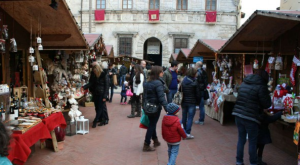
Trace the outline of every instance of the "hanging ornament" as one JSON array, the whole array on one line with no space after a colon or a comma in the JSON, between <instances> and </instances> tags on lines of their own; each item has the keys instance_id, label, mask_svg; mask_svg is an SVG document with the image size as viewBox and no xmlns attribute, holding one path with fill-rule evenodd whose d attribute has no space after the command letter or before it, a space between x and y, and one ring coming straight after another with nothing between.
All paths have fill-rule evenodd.
<instances>
[{"instance_id":1,"label":"hanging ornament","mask_svg":"<svg viewBox=\"0 0 300 165\"><path fill-rule=\"evenodd\" d=\"M290 80L293 86L295 86L296 82L295 81L295 73L297 69L297 65L298 63L299 65L300 61L295 55L292 62L292 65L290 73Z\"/></svg>"},{"instance_id":2,"label":"hanging ornament","mask_svg":"<svg viewBox=\"0 0 300 165\"><path fill-rule=\"evenodd\" d=\"M33 65L33 71L38 71L38 65Z\"/></svg>"},{"instance_id":3,"label":"hanging ornament","mask_svg":"<svg viewBox=\"0 0 300 165\"><path fill-rule=\"evenodd\" d=\"M275 70L282 70L283 68L283 61L281 56L277 56L275 62Z\"/></svg>"},{"instance_id":4,"label":"hanging ornament","mask_svg":"<svg viewBox=\"0 0 300 165\"><path fill-rule=\"evenodd\" d=\"M15 38L11 38L10 41L11 46L10 49L11 52L17 52L17 44Z\"/></svg>"},{"instance_id":5,"label":"hanging ornament","mask_svg":"<svg viewBox=\"0 0 300 165\"><path fill-rule=\"evenodd\" d=\"M34 55L33 57L31 53L30 56L29 55L28 60L31 65L32 67L32 65L35 61Z\"/></svg>"},{"instance_id":6,"label":"hanging ornament","mask_svg":"<svg viewBox=\"0 0 300 165\"><path fill-rule=\"evenodd\" d=\"M37 43L40 44L42 43L42 39L39 37L35 38L37 39Z\"/></svg>"},{"instance_id":7,"label":"hanging ornament","mask_svg":"<svg viewBox=\"0 0 300 165\"><path fill-rule=\"evenodd\" d=\"M4 40L5 40L9 39L8 28L8 26L7 25L3 25L2 36Z\"/></svg>"},{"instance_id":8,"label":"hanging ornament","mask_svg":"<svg viewBox=\"0 0 300 165\"><path fill-rule=\"evenodd\" d=\"M29 47L29 52L30 54L34 53L34 48L33 47Z\"/></svg>"},{"instance_id":9,"label":"hanging ornament","mask_svg":"<svg viewBox=\"0 0 300 165\"><path fill-rule=\"evenodd\" d=\"M38 50L43 50L43 48L42 44L38 44Z\"/></svg>"},{"instance_id":10,"label":"hanging ornament","mask_svg":"<svg viewBox=\"0 0 300 165\"><path fill-rule=\"evenodd\" d=\"M4 39L0 39L0 52L3 52L4 54L5 50L5 40Z\"/></svg>"},{"instance_id":11,"label":"hanging ornament","mask_svg":"<svg viewBox=\"0 0 300 165\"><path fill-rule=\"evenodd\" d=\"M257 59L255 59L253 65L253 69L259 69L259 63Z\"/></svg>"}]
</instances>

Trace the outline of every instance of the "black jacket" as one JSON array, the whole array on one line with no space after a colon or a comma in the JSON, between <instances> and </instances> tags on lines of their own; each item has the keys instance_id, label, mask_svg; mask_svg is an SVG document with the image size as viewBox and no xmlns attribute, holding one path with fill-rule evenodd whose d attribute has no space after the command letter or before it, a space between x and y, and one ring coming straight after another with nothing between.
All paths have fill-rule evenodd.
<instances>
[{"instance_id":1,"label":"black jacket","mask_svg":"<svg viewBox=\"0 0 300 165\"><path fill-rule=\"evenodd\" d=\"M107 73L109 77L109 80L110 84L108 85L113 86L114 86L113 79L113 75L115 75L117 74L117 72L115 68L111 68L113 69L109 69L108 68ZM112 75L109 75L110 71L112 74Z\"/></svg>"},{"instance_id":2,"label":"black jacket","mask_svg":"<svg viewBox=\"0 0 300 165\"><path fill-rule=\"evenodd\" d=\"M160 80L155 80L153 81L149 81L145 83L144 84L144 90L143 99L143 103L145 103L145 99L149 102L154 104L159 105L159 109L161 110L163 106L166 111L167 102L165 98L164 87L163 82Z\"/></svg>"},{"instance_id":3,"label":"black jacket","mask_svg":"<svg viewBox=\"0 0 300 165\"><path fill-rule=\"evenodd\" d=\"M182 87L178 90L182 90L183 96L182 103L193 104L198 104L200 101L200 96L198 91L197 93L197 82L191 78L186 76L183 80L181 86Z\"/></svg>"},{"instance_id":4,"label":"black jacket","mask_svg":"<svg viewBox=\"0 0 300 165\"><path fill-rule=\"evenodd\" d=\"M122 76L127 74L127 68L123 65L122 65L119 70L119 75Z\"/></svg>"},{"instance_id":5,"label":"black jacket","mask_svg":"<svg viewBox=\"0 0 300 165\"><path fill-rule=\"evenodd\" d=\"M200 91L204 91L206 88L208 84L208 77L206 71L201 68L199 70L198 68L197 74L197 78L196 76L198 84L198 88Z\"/></svg>"},{"instance_id":6,"label":"black jacket","mask_svg":"<svg viewBox=\"0 0 300 165\"><path fill-rule=\"evenodd\" d=\"M270 116L264 113L262 115L262 120L259 131L258 139L257 143L260 144L265 144L272 143L270 132L268 127L270 123L272 123L281 118L282 113L281 111L277 113L272 116Z\"/></svg>"},{"instance_id":7,"label":"black jacket","mask_svg":"<svg viewBox=\"0 0 300 165\"><path fill-rule=\"evenodd\" d=\"M259 124L261 119L260 116L263 112L263 109L268 109L271 105L271 98L269 95L268 87L266 82L258 75L253 74L248 76L247 76L244 80L239 89L238 94L237 100L232 114L239 117L244 119L253 121Z\"/></svg>"},{"instance_id":8,"label":"black jacket","mask_svg":"<svg viewBox=\"0 0 300 165\"><path fill-rule=\"evenodd\" d=\"M83 88L85 89L89 89L89 90L92 94L93 95L98 95L104 97L102 98L107 98L108 96L109 81L108 80L107 74L103 71L99 77L98 79L92 70L91 75L89 81Z\"/></svg>"}]
</instances>

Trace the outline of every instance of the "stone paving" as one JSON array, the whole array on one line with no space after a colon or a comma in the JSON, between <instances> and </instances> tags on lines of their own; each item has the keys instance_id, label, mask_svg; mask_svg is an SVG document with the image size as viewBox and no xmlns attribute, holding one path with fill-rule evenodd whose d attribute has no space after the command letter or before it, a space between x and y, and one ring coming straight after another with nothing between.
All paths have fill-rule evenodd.
<instances>
[{"instance_id":1,"label":"stone paving","mask_svg":"<svg viewBox=\"0 0 300 165\"><path fill-rule=\"evenodd\" d=\"M163 111L159 121L157 129L159 139L162 144L155 152L142 152L143 143L146 130L139 128L139 118L128 119L126 116L130 114L130 105L119 105L120 95L115 93L114 99L112 103L107 103L110 120L108 125L91 128L91 123L95 114L94 107L79 107L84 116L90 120L90 133L85 135L66 136L63 150L55 153L49 149L40 149L38 142L36 145L36 150L32 157L27 161L26 165L166 165L168 157L167 154L167 145L161 136L161 120L165 112ZM192 132L196 139L188 140L183 140L180 145L179 154L177 158L177 165L231 165L235 164L235 157L237 138L237 129L233 120L227 121L223 127L220 123L206 116L205 125L193 125ZM271 144L266 146L263 159L270 165L297 165L296 159ZM245 146L245 165L249 165L248 148ZM199 111L197 111L195 119L199 115Z\"/></svg>"}]
</instances>

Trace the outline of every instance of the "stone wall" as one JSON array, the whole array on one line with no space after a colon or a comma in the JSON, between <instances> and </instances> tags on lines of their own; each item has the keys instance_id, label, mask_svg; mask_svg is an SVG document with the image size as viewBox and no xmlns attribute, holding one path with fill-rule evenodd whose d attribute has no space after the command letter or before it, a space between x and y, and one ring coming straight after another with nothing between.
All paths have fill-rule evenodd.
<instances>
[{"instance_id":1,"label":"stone wall","mask_svg":"<svg viewBox=\"0 0 300 165\"><path fill-rule=\"evenodd\" d=\"M118 38L115 34L116 32L129 33L133 32L136 33L133 37L133 47L132 56L143 58L143 48L145 41L149 38L154 37L160 40L162 44L162 55L163 65L168 65L169 58L174 49L174 38L183 36L188 38L188 48L192 48L198 39L228 39L236 30L238 26L239 16L239 9L238 11L239 0L217 0L217 22L212 24L205 22L205 0L188 0L188 10L184 11L180 10L176 10L176 0L160 0L160 21L156 23L152 23L148 21L148 14L149 0L133 0L133 8L129 10L122 10L122 0L106 0L105 21L94 21L94 13L96 2L96 0L92 0L92 22L91 33L102 33L104 40L107 45L114 45L114 55L118 57ZM83 0L83 8L81 12L81 0L67 0L68 3L79 25L82 11L82 32L89 33L89 0Z\"/></svg>"}]
</instances>

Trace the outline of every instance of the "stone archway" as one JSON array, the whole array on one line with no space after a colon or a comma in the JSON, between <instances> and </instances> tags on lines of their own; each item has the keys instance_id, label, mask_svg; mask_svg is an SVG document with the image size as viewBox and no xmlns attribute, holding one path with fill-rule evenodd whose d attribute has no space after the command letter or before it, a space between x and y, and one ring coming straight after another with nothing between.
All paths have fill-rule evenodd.
<instances>
[{"instance_id":1,"label":"stone archway","mask_svg":"<svg viewBox=\"0 0 300 165\"><path fill-rule=\"evenodd\" d=\"M162 65L167 65L169 56L170 54L168 48L168 36L167 34L163 34L160 32L155 30L153 31L149 31L145 33L139 34L139 38L138 39L136 53L135 53L138 58L143 58L144 46L144 42L145 44L146 40L153 37L156 38L161 41L162 47Z\"/></svg>"}]
</instances>

